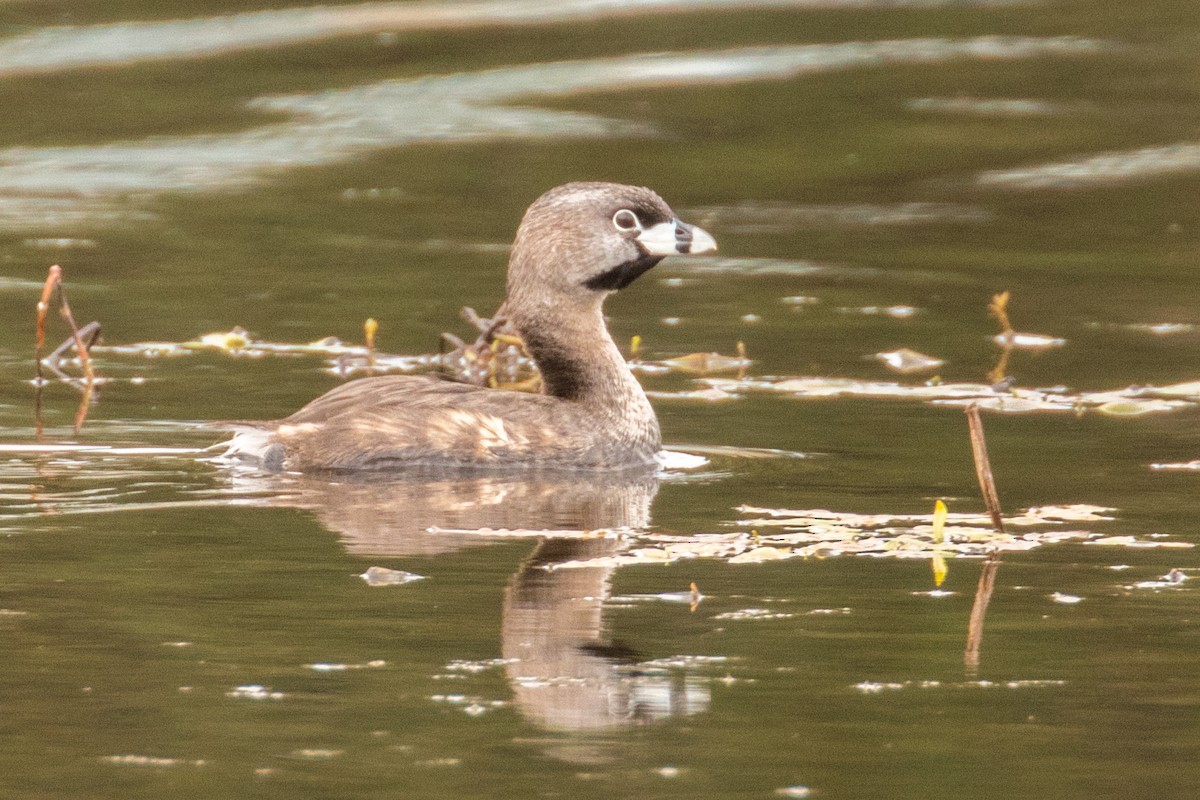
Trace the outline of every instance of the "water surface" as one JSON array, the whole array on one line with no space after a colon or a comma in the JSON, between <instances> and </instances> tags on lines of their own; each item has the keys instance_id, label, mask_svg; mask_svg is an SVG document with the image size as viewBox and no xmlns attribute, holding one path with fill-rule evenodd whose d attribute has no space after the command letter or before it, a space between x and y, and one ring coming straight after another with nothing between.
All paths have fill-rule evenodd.
<instances>
[{"instance_id":1,"label":"water surface","mask_svg":"<svg viewBox=\"0 0 1200 800\"><path fill-rule=\"evenodd\" d=\"M906 395L851 397L733 389L724 401L672 395L709 387L694 373L643 374L670 444L708 455L702 469L639 480L415 475L341 482L227 470L201 457L222 435L205 421L280 417L338 382L323 357L101 354L96 365L108 382L76 435L77 389L58 382L45 388L41 437L33 415L33 309L49 264L62 263L75 316L102 322L107 345L182 341L240 325L265 342L360 341L366 317L380 320L380 348L394 354L436 353L441 331L473 335L457 314L465 304L488 314L501 300L506 247L524 208L546 188L573 179L649 184L721 242L717 258L664 263L606 306L619 343L640 334L645 360L746 347L753 382L813 377L920 387L927 381L982 383L1000 355L987 302L1007 289L1015 328L1067 340L1064 346L1010 355L1015 387L1073 394L1185 383L1199 377L1199 27L1192 2L816 2L506 3L325 4L208 2L170 11L147 3L5 3L0 13L0 456L1 794L21 798L208 796L849 797L1191 797L1197 779L1196 550L1194 523L1197 470L1152 468L1200 459L1196 397L1155 413L989 413L984 418L1004 511L1080 503L1111 508L1110 519L1061 526L1120 541L1103 546L1072 538L1001 557L977 666L963 664L967 625L983 561L953 557L940 595L928 559L824 553L773 561L679 557L700 534L750 534L751 508L928 515L939 497L955 512L982 512L961 409ZM945 360L935 372L895 376L874 355L904 347ZM360 577L375 566L424 578L379 586ZM51 347L67 335L53 319Z\"/></svg>"}]
</instances>

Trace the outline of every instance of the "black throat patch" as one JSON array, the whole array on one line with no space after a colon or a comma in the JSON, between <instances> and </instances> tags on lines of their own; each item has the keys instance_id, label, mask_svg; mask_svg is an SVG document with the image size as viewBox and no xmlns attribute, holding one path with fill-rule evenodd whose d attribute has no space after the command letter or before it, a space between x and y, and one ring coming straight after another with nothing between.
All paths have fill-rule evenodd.
<instances>
[{"instance_id":1,"label":"black throat patch","mask_svg":"<svg viewBox=\"0 0 1200 800\"><path fill-rule=\"evenodd\" d=\"M643 274L658 264L664 258L642 252L637 258L623 263L591 278L584 282L584 286L594 291L615 291L623 289Z\"/></svg>"}]
</instances>

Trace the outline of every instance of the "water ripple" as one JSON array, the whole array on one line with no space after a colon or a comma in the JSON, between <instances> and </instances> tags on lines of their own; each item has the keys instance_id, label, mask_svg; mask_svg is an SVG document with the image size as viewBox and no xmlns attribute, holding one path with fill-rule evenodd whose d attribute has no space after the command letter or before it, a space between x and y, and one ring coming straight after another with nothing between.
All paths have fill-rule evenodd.
<instances>
[{"instance_id":1,"label":"water ripple","mask_svg":"<svg viewBox=\"0 0 1200 800\"><path fill-rule=\"evenodd\" d=\"M786 78L846 69L884 67L895 64L936 64L959 59L1012 60L1048 55L1075 56L1095 54L1106 46L1099 41L1072 37L984 37L964 39L935 38L776 47L757 47L705 52L642 55L530 65L380 83L313 94L257 98L251 106L291 114L294 119L233 134L157 138L93 146L6 149L0 154L0 225L41 225L48 196L58 205L60 220L94 211L103 222L120 209L113 197L159 192L232 188L246 185L280 169L327 164L372 151L422 141L458 142L507 137L547 138L653 134L645 124L578 113L507 105L522 98L682 85L706 85ZM19 213L28 202L28 214Z\"/></svg>"},{"instance_id":2,"label":"water ripple","mask_svg":"<svg viewBox=\"0 0 1200 800\"><path fill-rule=\"evenodd\" d=\"M874 8L964 6L980 7L1014 5L1018 0L770 0L494 0L490 2L380 2L355 5L266 10L213 17L147 22L125 22L79 27L53 27L0 41L0 75L28 74L89 66L127 64L139 61L207 57L255 49L293 45L343 36L405 31L544 24L585 19L687 11L769 8Z\"/></svg>"},{"instance_id":3,"label":"water ripple","mask_svg":"<svg viewBox=\"0 0 1200 800\"><path fill-rule=\"evenodd\" d=\"M975 179L982 186L1010 189L1067 189L1120 183L1189 172L1200 172L1200 143L1187 142L1120 152L1111 152L1088 156L1075 160L1013 169L984 172Z\"/></svg>"}]
</instances>

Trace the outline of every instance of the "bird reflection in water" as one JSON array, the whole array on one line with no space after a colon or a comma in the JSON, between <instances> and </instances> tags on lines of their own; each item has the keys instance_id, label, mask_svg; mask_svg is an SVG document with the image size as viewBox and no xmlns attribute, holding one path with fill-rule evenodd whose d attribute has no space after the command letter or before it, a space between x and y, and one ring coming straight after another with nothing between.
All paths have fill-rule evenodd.
<instances>
[{"instance_id":1,"label":"bird reflection in water","mask_svg":"<svg viewBox=\"0 0 1200 800\"><path fill-rule=\"evenodd\" d=\"M336 481L301 475L265 476L279 505L309 509L326 528L337 534L348 552L361 557L425 557L490 544L493 538L469 532L481 529L525 531L539 543L512 577L504 593L500 648L516 707L527 720L550 732L601 732L707 710L710 692L703 678L653 665L632 648L608 639L604 617L615 566L555 568L558 564L617 555L623 546L619 531L647 529L659 479L653 475L560 474L510 475L469 473L407 472L402 475L350 477ZM595 531L593 535L553 536L553 531ZM558 756L571 759L581 756L567 747Z\"/></svg>"}]
</instances>

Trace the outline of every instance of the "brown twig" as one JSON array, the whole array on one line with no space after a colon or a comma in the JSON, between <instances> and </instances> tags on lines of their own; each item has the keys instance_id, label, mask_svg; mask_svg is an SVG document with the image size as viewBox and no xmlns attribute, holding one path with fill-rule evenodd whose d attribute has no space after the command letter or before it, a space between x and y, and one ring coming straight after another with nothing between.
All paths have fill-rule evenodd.
<instances>
[{"instance_id":1,"label":"brown twig","mask_svg":"<svg viewBox=\"0 0 1200 800\"><path fill-rule=\"evenodd\" d=\"M45 342L45 320L49 307L49 303L54 291L59 285L61 281L61 266L55 265L50 267L37 307L35 335L35 363L36 375L39 389L42 382L42 365L41 352Z\"/></svg>"},{"instance_id":2,"label":"brown twig","mask_svg":"<svg viewBox=\"0 0 1200 800\"><path fill-rule=\"evenodd\" d=\"M983 426L977 403L970 403L965 410L968 421L972 451L977 478L986 507L996 531L1003 534L1004 528L1000 504L988 455Z\"/></svg>"},{"instance_id":3,"label":"brown twig","mask_svg":"<svg viewBox=\"0 0 1200 800\"><path fill-rule=\"evenodd\" d=\"M94 370L88 347L70 309L62 279L62 268L58 265L53 265L49 269L36 309L35 346L35 369L36 373L35 404L36 431L39 439L43 432L41 391L44 381L42 351L45 344L45 323L51 300L57 290L59 305L59 314L69 325L71 332L70 342L74 345L84 375L83 390L83 401L76 415L75 429L78 433L87 415L87 410L93 398L96 381ZM65 343L52 353L53 362L50 367L63 378L63 373L57 367L58 356L67 348ZM100 324L92 323L84 328L90 334L98 334Z\"/></svg>"},{"instance_id":4,"label":"brown twig","mask_svg":"<svg viewBox=\"0 0 1200 800\"><path fill-rule=\"evenodd\" d=\"M80 364L85 376L86 384L90 388L95 384L95 377L92 362L86 345L83 340L70 308L61 279L61 268L56 267L52 269L59 269L58 292L60 304L59 311L60 315L68 324L72 333L76 351L80 359Z\"/></svg>"}]
</instances>

